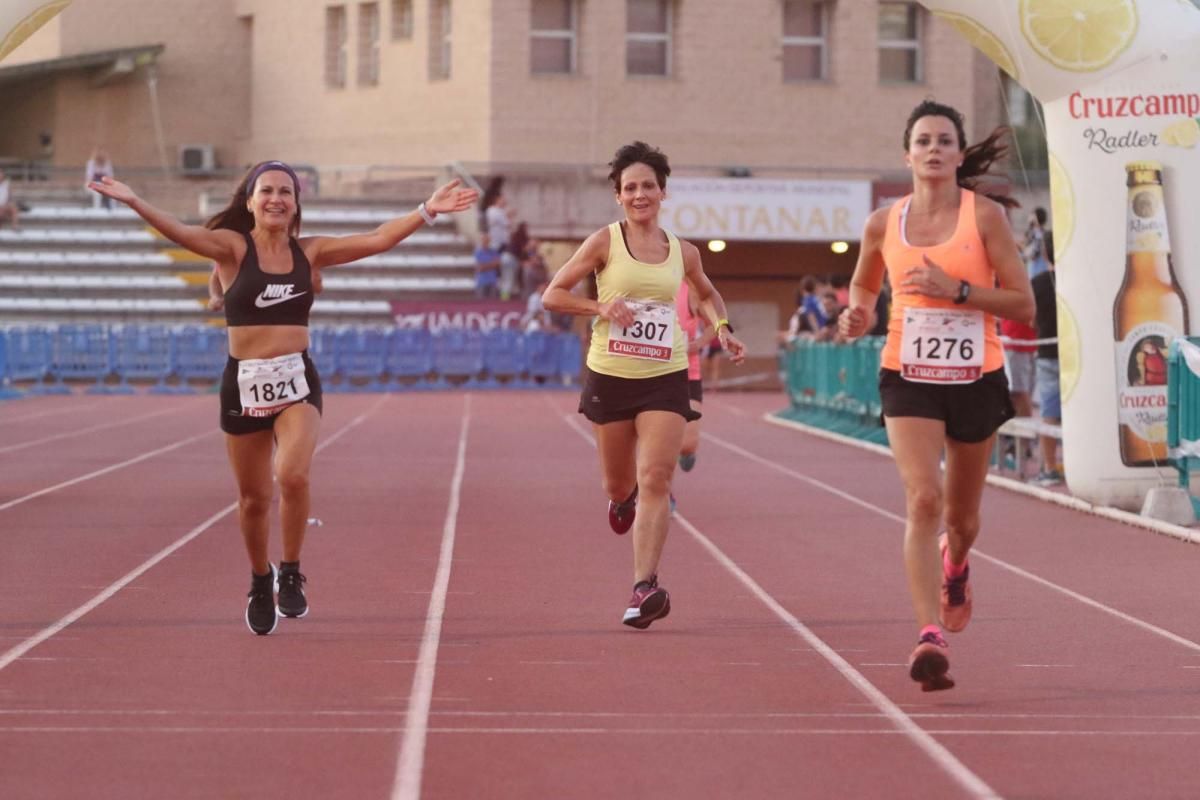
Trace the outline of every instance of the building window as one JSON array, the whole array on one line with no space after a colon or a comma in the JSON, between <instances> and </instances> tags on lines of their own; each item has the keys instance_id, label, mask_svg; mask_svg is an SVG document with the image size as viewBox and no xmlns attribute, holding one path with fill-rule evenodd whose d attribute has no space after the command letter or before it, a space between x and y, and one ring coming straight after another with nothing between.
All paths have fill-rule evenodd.
<instances>
[{"instance_id":1,"label":"building window","mask_svg":"<svg viewBox=\"0 0 1200 800\"><path fill-rule=\"evenodd\" d=\"M878 43L879 51L879 80L886 83L913 83L923 81L921 50L921 12L915 3L901 2L884 2L879 5Z\"/></svg>"},{"instance_id":2,"label":"building window","mask_svg":"<svg viewBox=\"0 0 1200 800\"><path fill-rule=\"evenodd\" d=\"M413 34L413 13L412 0L391 0L391 22L390 33L392 41L412 39Z\"/></svg>"},{"instance_id":3,"label":"building window","mask_svg":"<svg viewBox=\"0 0 1200 800\"><path fill-rule=\"evenodd\" d=\"M379 84L380 62L380 19L378 2L361 3L358 8L358 86L374 86Z\"/></svg>"},{"instance_id":4,"label":"building window","mask_svg":"<svg viewBox=\"0 0 1200 800\"><path fill-rule=\"evenodd\" d=\"M347 19L346 6L326 6L325 47L326 51L325 68L325 83L328 88L345 88L347 81Z\"/></svg>"},{"instance_id":5,"label":"building window","mask_svg":"<svg viewBox=\"0 0 1200 800\"><path fill-rule=\"evenodd\" d=\"M430 78L437 80L448 79L451 75L451 39L452 27L451 0L430 0Z\"/></svg>"},{"instance_id":6,"label":"building window","mask_svg":"<svg viewBox=\"0 0 1200 800\"><path fill-rule=\"evenodd\" d=\"M788 82L822 80L828 79L828 34L830 3L819 0L783 0L783 28L782 49L783 79Z\"/></svg>"},{"instance_id":7,"label":"building window","mask_svg":"<svg viewBox=\"0 0 1200 800\"><path fill-rule=\"evenodd\" d=\"M642 75L669 76L671 56L670 45L672 23L671 0L626 0L627 13L626 32L626 67L628 75Z\"/></svg>"},{"instance_id":8,"label":"building window","mask_svg":"<svg viewBox=\"0 0 1200 800\"><path fill-rule=\"evenodd\" d=\"M574 73L576 69L577 13L577 0L532 0L531 31L531 72L535 74L558 73Z\"/></svg>"}]
</instances>

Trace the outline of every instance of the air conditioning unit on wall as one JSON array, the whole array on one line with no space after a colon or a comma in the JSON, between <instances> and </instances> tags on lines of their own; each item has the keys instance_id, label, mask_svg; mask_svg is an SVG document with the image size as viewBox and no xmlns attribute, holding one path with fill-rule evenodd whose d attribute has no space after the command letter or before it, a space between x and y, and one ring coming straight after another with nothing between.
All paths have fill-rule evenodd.
<instances>
[{"instance_id":1,"label":"air conditioning unit on wall","mask_svg":"<svg viewBox=\"0 0 1200 800\"><path fill-rule=\"evenodd\" d=\"M193 144L189 145L181 145L179 149L179 161L180 169L186 174L204 174L211 173L216 167L215 153L213 145L207 144Z\"/></svg>"}]
</instances>

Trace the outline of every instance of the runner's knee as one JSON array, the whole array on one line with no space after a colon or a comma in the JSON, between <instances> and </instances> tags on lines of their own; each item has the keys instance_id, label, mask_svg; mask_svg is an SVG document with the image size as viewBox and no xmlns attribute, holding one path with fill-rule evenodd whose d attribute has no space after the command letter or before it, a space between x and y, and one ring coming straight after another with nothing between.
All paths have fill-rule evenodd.
<instances>
[{"instance_id":1,"label":"runner's knee","mask_svg":"<svg viewBox=\"0 0 1200 800\"><path fill-rule=\"evenodd\" d=\"M907 516L913 520L926 520L939 518L942 511L942 491L936 487L920 487L911 489L906 492L907 502Z\"/></svg>"}]
</instances>

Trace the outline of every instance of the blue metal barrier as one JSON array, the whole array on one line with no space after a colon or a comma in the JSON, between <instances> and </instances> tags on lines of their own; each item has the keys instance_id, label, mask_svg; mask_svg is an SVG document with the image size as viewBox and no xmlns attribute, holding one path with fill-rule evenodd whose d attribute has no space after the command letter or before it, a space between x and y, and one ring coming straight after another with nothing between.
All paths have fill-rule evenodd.
<instances>
[{"instance_id":1,"label":"blue metal barrier","mask_svg":"<svg viewBox=\"0 0 1200 800\"><path fill-rule=\"evenodd\" d=\"M486 373L482 385L492 387L527 385L521 376L525 370L525 335L516 329L502 328L495 328L484 335L483 348L483 360Z\"/></svg>"},{"instance_id":2,"label":"blue metal barrier","mask_svg":"<svg viewBox=\"0 0 1200 800\"><path fill-rule=\"evenodd\" d=\"M1178 484L1189 492L1194 512L1200 518L1200 500L1190 494L1190 473L1200 465L1200 376L1189 364L1188 349L1193 360L1200 367L1200 337L1178 337L1171 341L1168 358L1167 393L1167 441L1169 457L1178 474Z\"/></svg>"},{"instance_id":3,"label":"blue metal barrier","mask_svg":"<svg viewBox=\"0 0 1200 800\"><path fill-rule=\"evenodd\" d=\"M580 384L580 378L583 365L582 342L579 336L569 332L560 334L559 371L564 385Z\"/></svg>"},{"instance_id":4,"label":"blue metal barrier","mask_svg":"<svg viewBox=\"0 0 1200 800\"><path fill-rule=\"evenodd\" d=\"M6 375L11 382L32 382L29 392L36 394L44 391L43 382L48 376L51 357L51 334L48 328L37 326L24 326L7 329L5 336L5 347L7 363Z\"/></svg>"},{"instance_id":5,"label":"blue metal barrier","mask_svg":"<svg viewBox=\"0 0 1200 800\"><path fill-rule=\"evenodd\" d=\"M10 399L23 396L23 393L12 388L8 367L7 350L7 337L4 331L0 331L0 399Z\"/></svg>"},{"instance_id":6,"label":"blue metal barrier","mask_svg":"<svg viewBox=\"0 0 1200 800\"><path fill-rule=\"evenodd\" d=\"M172 331L174 354L173 371L180 381L177 391L194 393L193 381L208 382L213 389L218 385L227 361L227 336L224 329L208 326L179 326Z\"/></svg>"},{"instance_id":7,"label":"blue metal barrier","mask_svg":"<svg viewBox=\"0 0 1200 800\"><path fill-rule=\"evenodd\" d=\"M387 349L387 332L382 328L354 327L341 330L335 334L337 364L343 379L340 389L344 391L380 391L383 387L381 381L383 376ZM366 379L356 383L355 379Z\"/></svg>"},{"instance_id":8,"label":"blue metal barrier","mask_svg":"<svg viewBox=\"0 0 1200 800\"><path fill-rule=\"evenodd\" d=\"M388 389L423 389L429 387L428 377L434 368L433 359L432 338L428 329L403 329L398 328L388 331L385 358L385 370L394 380L388 384Z\"/></svg>"},{"instance_id":9,"label":"blue metal barrier","mask_svg":"<svg viewBox=\"0 0 1200 800\"><path fill-rule=\"evenodd\" d=\"M440 386L450 383L447 379L464 379L459 385L473 387L477 385L484 366L483 355L483 335L479 330L459 329L444 329L433 337L433 352L435 372L438 376L437 381Z\"/></svg>"},{"instance_id":10,"label":"blue metal barrier","mask_svg":"<svg viewBox=\"0 0 1200 800\"><path fill-rule=\"evenodd\" d=\"M88 389L88 393L112 393L103 381L112 373L112 353L110 332L107 326L96 324L62 324L54 331L50 371L54 384L50 391L65 394L71 392L64 384L64 380L94 380L95 384Z\"/></svg>"},{"instance_id":11,"label":"blue metal barrier","mask_svg":"<svg viewBox=\"0 0 1200 800\"><path fill-rule=\"evenodd\" d=\"M309 328L309 343L308 352L320 377L324 392L335 392L341 390L335 383L341 373L337 357L337 332L335 328L322 326Z\"/></svg>"},{"instance_id":12,"label":"blue metal barrier","mask_svg":"<svg viewBox=\"0 0 1200 800\"><path fill-rule=\"evenodd\" d=\"M174 390L167 384L167 380L174 370L174 338L167 329L156 325L122 325L112 328L112 337L114 357L113 366L125 393L132 393L134 388L128 385L128 380L156 380L155 386L150 391L154 393L170 393Z\"/></svg>"},{"instance_id":13,"label":"blue metal barrier","mask_svg":"<svg viewBox=\"0 0 1200 800\"><path fill-rule=\"evenodd\" d=\"M526 348L527 370L530 377L540 385L551 383L559 378L561 366L561 345L562 337L558 334L546 331L533 331L526 334Z\"/></svg>"}]
</instances>

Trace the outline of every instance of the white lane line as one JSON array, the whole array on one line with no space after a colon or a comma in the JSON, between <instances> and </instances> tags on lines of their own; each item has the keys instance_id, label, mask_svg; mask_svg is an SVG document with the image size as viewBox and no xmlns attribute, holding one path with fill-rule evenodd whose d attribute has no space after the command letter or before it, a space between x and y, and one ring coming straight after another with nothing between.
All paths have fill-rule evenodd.
<instances>
[{"instance_id":1,"label":"white lane line","mask_svg":"<svg viewBox=\"0 0 1200 800\"><path fill-rule=\"evenodd\" d=\"M1075 496L1032 485L998 474L990 473L986 479L988 484L1016 493L1047 501L1067 508L1123 523L1200 545L1200 533L1186 527L1106 506L1095 505ZM864 441L790 420L781 419L768 412L761 418L767 423L800 431L806 434L887 456L892 457L890 449L886 446Z\"/></svg>"},{"instance_id":2,"label":"white lane line","mask_svg":"<svg viewBox=\"0 0 1200 800\"><path fill-rule=\"evenodd\" d=\"M466 461L466 449L471 416L471 394L466 394L456 460L443 532L439 560L411 691L392 793L393 800L416 800L420 797L425 748L427 739L439 643L451 571L458 513Z\"/></svg>"},{"instance_id":3,"label":"white lane line","mask_svg":"<svg viewBox=\"0 0 1200 800\"><path fill-rule=\"evenodd\" d=\"M83 617L154 566L192 540L237 508L236 501L214 514L179 539L161 550L85 603L52 624L0 655L0 670L4 669L30 650ZM317 447L314 452L319 452L359 424L389 396L385 396L370 409L350 422ZM186 443L200 436L183 441ZM150 453L137 459L147 458ZM174 449L178 444L166 449Z\"/></svg>"},{"instance_id":4,"label":"white lane line","mask_svg":"<svg viewBox=\"0 0 1200 800\"><path fill-rule=\"evenodd\" d=\"M907 737L973 798L1000 798L999 794L952 754L833 649L804 625L681 514L677 512L675 518L705 550L747 589L838 671L841 676L869 700L873 706L889 718L897 731ZM569 425L595 447L593 440L572 418L566 417Z\"/></svg>"},{"instance_id":5,"label":"white lane line","mask_svg":"<svg viewBox=\"0 0 1200 800\"><path fill-rule=\"evenodd\" d=\"M991 556L976 548L972 548L971 555L1090 607L1194 651L1200 652L1200 644L1156 625L1131 615L995 557ZM904 517L821 481L760 456L712 434L702 432L702 437L747 459L817 488L900 524L904 524Z\"/></svg>"},{"instance_id":6,"label":"white lane line","mask_svg":"<svg viewBox=\"0 0 1200 800\"><path fill-rule=\"evenodd\" d=\"M197 401L193 400L191 404L181 404L127 419L117 421L102 423L79 429L67 431L38 439L26 441L0 448L0 454L12 452L60 440L74 437L101 430L105 430L140 423L148 419L166 414L177 413L186 410Z\"/></svg>"},{"instance_id":7,"label":"white lane line","mask_svg":"<svg viewBox=\"0 0 1200 800\"><path fill-rule=\"evenodd\" d=\"M905 733L894 728L799 729L635 727L629 728L510 727L502 728L473 727L432 727L427 733L447 735L529 735L552 736L575 735L601 736L694 735L710 737L727 735L773 737L836 736L857 737L866 735L890 737L901 736ZM38 733L123 734L274 734L315 735L348 734L352 735L375 734L393 735L402 729L394 726L360 727L316 726L254 727L160 726L0 726L0 733ZM948 736L1009 737L1035 736L1040 737L1200 737L1200 731L1122 730L1023 730L965 729L933 729L932 734Z\"/></svg>"},{"instance_id":8,"label":"white lane line","mask_svg":"<svg viewBox=\"0 0 1200 800\"><path fill-rule=\"evenodd\" d=\"M174 443L78 477L37 491L19 498L0 504L0 511L6 510L22 503L109 473L185 446L204 437L212 435L217 432L210 430L184 439L178 442Z\"/></svg>"},{"instance_id":9,"label":"white lane line","mask_svg":"<svg viewBox=\"0 0 1200 800\"><path fill-rule=\"evenodd\" d=\"M831 647L816 635L779 603L707 537L678 512L675 519L720 563L778 617L824 658L852 685L888 717L898 731L904 734L936 764L971 796L977 798L999 798L999 794L957 758Z\"/></svg>"},{"instance_id":10,"label":"white lane line","mask_svg":"<svg viewBox=\"0 0 1200 800\"><path fill-rule=\"evenodd\" d=\"M39 418L67 413L78 413L79 405L75 403L69 403L63 407L45 410L18 416L7 416L0 418L0 424L11 424ZM94 411L103 405L110 405L116 401L117 397L109 397L102 403L97 401L90 404L89 411Z\"/></svg>"}]
</instances>

